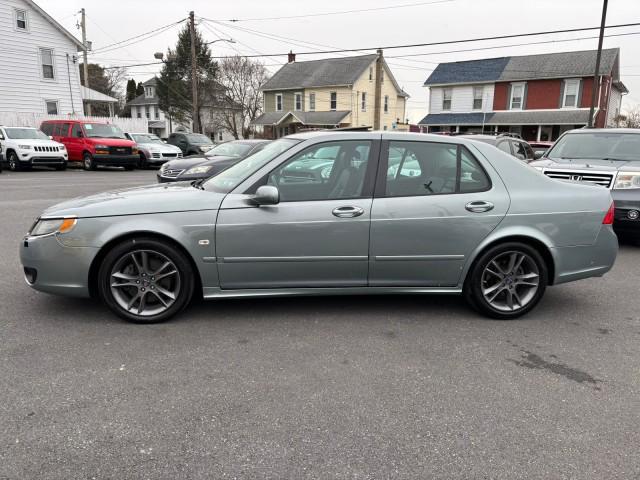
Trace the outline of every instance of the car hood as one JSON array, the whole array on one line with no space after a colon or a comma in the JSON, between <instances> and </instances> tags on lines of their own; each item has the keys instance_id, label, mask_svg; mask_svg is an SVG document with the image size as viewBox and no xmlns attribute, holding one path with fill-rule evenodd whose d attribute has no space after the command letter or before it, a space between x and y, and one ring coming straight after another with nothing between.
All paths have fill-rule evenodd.
<instances>
[{"instance_id":1,"label":"car hood","mask_svg":"<svg viewBox=\"0 0 640 480\"><path fill-rule=\"evenodd\" d=\"M58 147L64 145L53 140L47 139L10 139L16 143L21 144L35 146L55 146Z\"/></svg>"},{"instance_id":2,"label":"car hood","mask_svg":"<svg viewBox=\"0 0 640 480\"><path fill-rule=\"evenodd\" d=\"M189 182L178 182L171 184L157 184L127 189L111 191L84 197L80 197L60 203L49 208L43 212L42 217L61 217L65 216L90 217L101 217L160 213L200 210L213 210L218 209L225 194L206 191L193 187Z\"/></svg>"},{"instance_id":3,"label":"car hood","mask_svg":"<svg viewBox=\"0 0 640 480\"><path fill-rule=\"evenodd\" d=\"M182 151L176 146L168 144L152 143L138 143L138 147L142 148L146 150L158 152L178 153Z\"/></svg>"},{"instance_id":4,"label":"car hood","mask_svg":"<svg viewBox=\"0 0 640 480\"><path fill-rule=\"evenodd\" d=\"M111 146L124 147L131 147L135 146L135 142L125 139L108 138L94 137L85 137L90 141L96 144Z\"/></svg>"},{"instance_id":5,"label":"car hood","mask_svg":"<svg viewBox=\"0 0 640 480\"><path fill-rule=\"evenodd\" d=\"M200 164L209 160L203 156L191 156L181 159L171 160L164 164L164 169L182 169L184 170Z\"/></svg>"},{"instance_id":6,"label":"car hood","mask_svg":"<svg viewBox=\"0 0 640 480\"><path fill-rule=\"evenodd\" d=\"M551 159L543 156L543 158L529 162L529 166L549 168L560 168L586 170L592 169L602 171L616 171L620 170L631 171L640 171L640 161L611 160L591 159Z\"/></svg>"}]
</instances>

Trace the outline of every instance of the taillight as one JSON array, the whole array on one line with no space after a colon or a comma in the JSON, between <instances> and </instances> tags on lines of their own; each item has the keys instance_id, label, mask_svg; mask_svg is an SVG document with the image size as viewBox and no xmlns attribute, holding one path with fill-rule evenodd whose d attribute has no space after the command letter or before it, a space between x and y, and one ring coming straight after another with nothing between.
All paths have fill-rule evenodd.
<instances>
[{"instance_id":1,"label":"taillight","mask_svg":"<svg viewBox=\"0 0 640 480\"><path fill-rule=\"evenodd\" d=\"M612 202L610 207L605 216L602 223L604 225L612 225L614 221L614 217L615 209L614 202Z\"/></svg>"}]
</instances>

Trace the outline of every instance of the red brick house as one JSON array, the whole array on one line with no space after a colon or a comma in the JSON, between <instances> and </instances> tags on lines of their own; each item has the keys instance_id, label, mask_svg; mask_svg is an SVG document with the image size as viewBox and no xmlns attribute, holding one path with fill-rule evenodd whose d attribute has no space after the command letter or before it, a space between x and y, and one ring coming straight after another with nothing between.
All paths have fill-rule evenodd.
<instances>
[{"instance_id":1,"label":"red brick house","mask_svg":"<svg viewBox=\"0 0 640 480\"><path fill-rule=\"evenodd\" d=\"M528 140L555 140L564 131L585 126L588 122L593 86L593 73L595 69L596 50L487 59L439 64L424 83L430 90L429 114L419 123L423 132L455 131L460 132L507 132L518 133ZM622 95L629 92L620 80L619 63L619 49L603 49L597 91L594 123L596 127L615 126L615 118L620 112Z\"/></svg>"}]
</instances>

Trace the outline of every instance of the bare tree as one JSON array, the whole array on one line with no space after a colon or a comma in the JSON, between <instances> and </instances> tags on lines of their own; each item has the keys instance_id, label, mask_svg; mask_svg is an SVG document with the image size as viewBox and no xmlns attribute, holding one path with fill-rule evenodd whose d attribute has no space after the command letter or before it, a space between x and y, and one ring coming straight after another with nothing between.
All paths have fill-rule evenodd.
<instances>
[{"instance_id":1,"label":"bare tree","mask_svg":"<svg viewBox=\"0 0 640 480\"><path fill-rule=\"evenodd\" d=\"M268 78L268 72L262 63L238 56L234 56L223 60L220 64L220 81L226 88L226 99L227 107L220 112L220 120L226 129L230 131L236 139L250 137L253 132L252 122L263 112L263 98L260 88Z\"/></svg>"},{"instance_id":2,"label":"bare tree","mask_svg":"<svg viewBox=\"0 0 640 480\"><path fill-rule=\"evenodd\" d=\"M619 116L621 117L620 126L630 128L640 128L640 105L635 105L635 106L627 110L625 114Z\"/></svg>"}]
</instances>

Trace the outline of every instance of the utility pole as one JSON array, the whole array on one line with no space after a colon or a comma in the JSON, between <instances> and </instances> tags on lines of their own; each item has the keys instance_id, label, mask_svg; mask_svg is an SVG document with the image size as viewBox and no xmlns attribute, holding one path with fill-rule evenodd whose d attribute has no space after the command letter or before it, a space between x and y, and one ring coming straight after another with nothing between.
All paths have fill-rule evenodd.
<instances>
[{"instance_id":1,"label":"utility pole","mask_svg":"<svg viewBox=\"0 0 640 480\"><path fill-rule=\"evenodd\" d=\"M189 22L191 45L191 55L192 85L193 129L194 133L200 133L199 109L198 100L197 70L196 43L195 45L196 38L194 12L193 10L189 14L190 24Z\"/></svg>"},{"instance_id":2,"label":"utility pole","mask_svg":"<svg viewBox=\"0 0 640 480\"><path fill-rule=\"evenodd\" d=\"M599 90L600 85L599 78L599 74L603 41L605 26L608 0L603 0L603 5L599 39L596 61L595 72L594 72L592 92L591 103L588 122L588 128L593 128L593 121L596 99L596 90Z\"/></svg>"},{"instance_id":3,"label":"utility pole","mask_svg":"<svg viewBox=\"0 0 640 480\"><path fill-rule=\"evenodd\" d=\"M85 10L83 7L80 12L81 14L81 28L82 34L83 54L84 62L83 66L84 80L84 86L89 89L88 63L88 46L86 36L86 29ZM91 117L91 103L87 101L87 114Z\"/></svg>"},{"instance_id":4,"label":"utility pole","mask_svg":"<svg viewBox=\"0 0 640 480\"><path fill-rule=\"evenodd\" d=\"M375 71L374 111L374 122L373 127L374 131L376 130L380 130L380 120L381 100L382 86L383 64L383 51L378 48L377 53Z\"/></svg>"}]
</instances>

